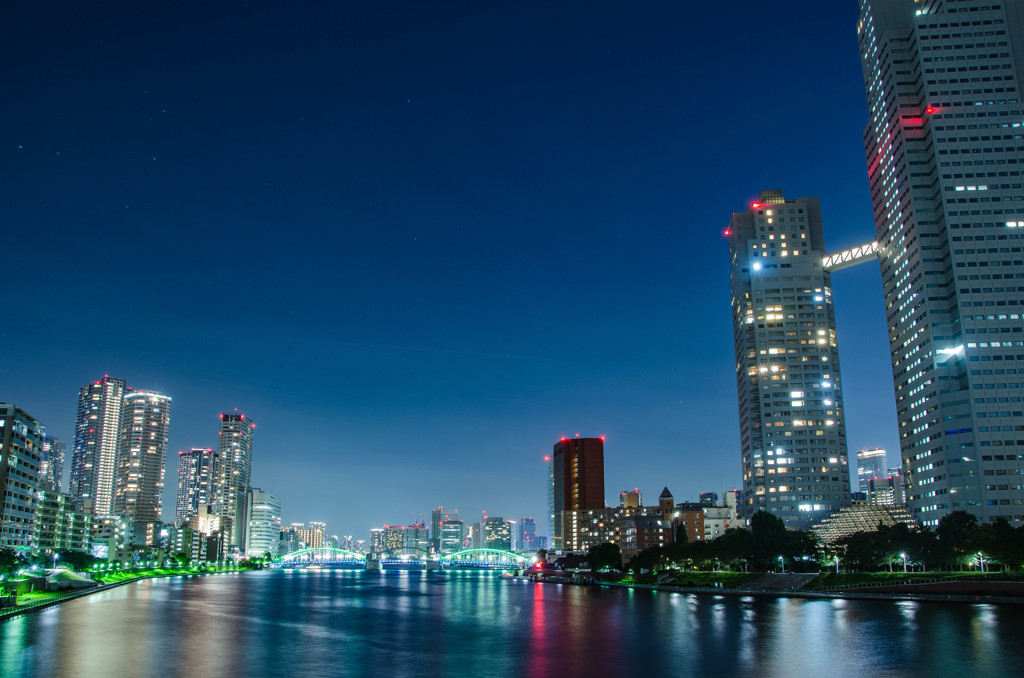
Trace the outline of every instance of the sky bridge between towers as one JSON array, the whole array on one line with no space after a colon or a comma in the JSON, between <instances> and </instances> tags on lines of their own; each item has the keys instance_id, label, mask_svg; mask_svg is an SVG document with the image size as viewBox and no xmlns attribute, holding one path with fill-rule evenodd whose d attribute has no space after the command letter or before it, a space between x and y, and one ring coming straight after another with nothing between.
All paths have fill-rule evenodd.
<instances>
[{"instance_id":1,"label":"sky bridge between towers","mask_svg":"<svg viewBox=\"0 0 1024 678\"><path fill-rule=\"evenodd\" d=\"M868 261L879 259L879 247L877 241L872 241L823 257L823 268L829 272L833 272L845 269Z\"/></svg>"}]
</instances>

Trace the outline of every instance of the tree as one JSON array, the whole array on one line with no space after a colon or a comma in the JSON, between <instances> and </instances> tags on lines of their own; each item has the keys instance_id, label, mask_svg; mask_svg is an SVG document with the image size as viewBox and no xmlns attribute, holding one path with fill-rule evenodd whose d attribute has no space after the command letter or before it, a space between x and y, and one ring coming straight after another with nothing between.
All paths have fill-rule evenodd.
<instances>
[{"instance_id":1,"label":"tree","mask_svg":"<svg viewBox=\"0 0 1024 678\"><path fill-rule=\"evenodd\" d=\"M750 523L755 550L754 554L756 562L766 567L771 567L778 564L778 558L783 555L787 539L787 532L784 522L773 514L763 511L759 511L752 516Z\"/></svg>"},{"instance_id":2,"label":"tree","mask_svg":"<svg viewBox=\"0 0 1024 678\"><path fill-rule=\"evenodd\" d=\"M979 531L977 517L963 510L952 512L942 517L939 521L936 531L940 544L943 559L946 563L963 565L966 560L978 551L978 543Z\"/></svg>"},{"instance_id":3,"label":"tree","mask_svg":"<svg viewBox=\"0 0 1024 678\"><path fill-rule=\"evenodd\" d=\"M744 528L731 528L710 543L712 553L722 562L731 567L746 570L755 558L756 547L752 533Z\"/></svg>"},{"instance_id":4,"label":"tree","mask_svg":"<svg viewBox=\"0 0 1024 678\"><path fill-rule=\"evenodd\" d=\"M84 551L65 549L58 550L58 556L57 565L63 564L73 570L81 571L88 569L99 561L99 559Z\"/></svg>"},{"instance_id":5,"label":"tree","mask_svg":"<svg viewBox=\"0 0 1024 678\"><path fill-rule=\"evenodd\" d=\"M13 575L19 568L21 564L21 560L16 550L11 547L0 547L0 573L8 575Z\"/></svg>"},{"instance_id":6,"label":"tree","mask_svg":"<svg viewBox=\"0 0 1024 678\"><path fill-rule=\"evenodd\" d=\"M1019 567L1024 561L1024 529L1012 527L1005 517L998 517L990 524L981 526L978 531L976 542L977 547L990 558L1009 568Z\"/></svg>"},{"instance_id":7,"label":"tree","mask_svg":"<svg viewBox=\"0 0 1024 678\"><path fill-rule=\"evenodd\" d=\"M597 571L605 568L616 569L621 569L622 565L621 560L621 551L619 545L608 542L593 546L588 549L588 560L592 571Z\"/></svg>"}]
</instances>

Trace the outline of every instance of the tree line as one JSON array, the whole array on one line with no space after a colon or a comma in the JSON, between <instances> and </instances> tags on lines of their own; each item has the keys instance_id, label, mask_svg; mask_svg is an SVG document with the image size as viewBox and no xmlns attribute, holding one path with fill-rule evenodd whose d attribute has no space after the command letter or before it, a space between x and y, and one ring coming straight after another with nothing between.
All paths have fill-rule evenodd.
<instances>
[{"instance_id":1,"label":"tree line","mask_svg":"<svg viewBox=\"0 0 1024 678\"><path fill-rule=\"evenodd\" d=\"M1014 569L1024 565L1024 527L1014 528L1002 517L989 524L979 524L977 517L962 510L945 515L934 530L899 523L889 526L880 524L876 531L856 533L832 544L823 544L812 531L787 531L782 520L772 514L760 511L751 518L750 529L733 528L712 541L686 542L685 532L680 534L681 541L643 551L626 564L626 568L633 571L666 569L671 566L708 570L759 571L763 570L812 571L835 567L851 571L876 571L902 568L919 570ZM591 569L623 569L618 546L602 543L588 552Z\"/></svg>"}]
</instances>

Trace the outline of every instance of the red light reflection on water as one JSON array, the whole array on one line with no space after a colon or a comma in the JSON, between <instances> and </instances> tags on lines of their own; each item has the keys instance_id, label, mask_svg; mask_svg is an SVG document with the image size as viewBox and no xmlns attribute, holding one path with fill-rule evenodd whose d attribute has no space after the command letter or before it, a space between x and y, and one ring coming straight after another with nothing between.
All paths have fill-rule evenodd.
<instances>
[{"instance_id":1,"label":"red light reflection on water","mask_svg":"<svg viewBox=\"0 0 1024 678\"><path fill-rule=\"evenodd\" d=\"M532 675L554 675L555 666L554 659L558 654L558 648L554 647L553 640L550 634L552 630L546 627L546 614L544 604L544 589L551 584L534 583L530 622L528 647L523 655L530 657L528 672Z\"/></svg>"}]
</instances>

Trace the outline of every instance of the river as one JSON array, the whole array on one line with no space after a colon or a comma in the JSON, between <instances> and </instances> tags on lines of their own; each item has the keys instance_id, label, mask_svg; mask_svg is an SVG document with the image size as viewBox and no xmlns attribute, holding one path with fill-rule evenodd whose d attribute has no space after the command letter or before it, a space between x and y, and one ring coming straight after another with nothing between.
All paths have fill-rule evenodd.
<instances>
[{"instance_id":1,"label":"river","mask_svg":"<svg viewBox=\"0 0 1024 678\"><path fill-rule=\"evenodd\" d=\"M744 598L541 584L503 579L490 572L388 572L288 570L149 580L123 586L0 623L0 676L60 678L355 676L580 677L785 676L957 676L966 677L1016 675L1024 663L1024 609L1012 606L901 602Z\"/></svg>"}]
</instances>

